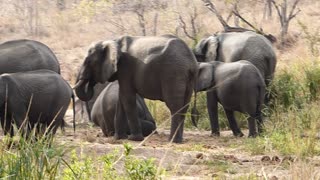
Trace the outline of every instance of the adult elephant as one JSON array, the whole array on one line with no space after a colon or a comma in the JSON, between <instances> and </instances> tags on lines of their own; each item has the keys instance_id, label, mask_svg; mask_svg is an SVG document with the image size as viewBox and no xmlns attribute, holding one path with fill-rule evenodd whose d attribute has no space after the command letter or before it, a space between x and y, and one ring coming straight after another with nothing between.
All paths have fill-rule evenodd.
<instances>
[{"instance_id":1,"label":"adult elephant","mask_svg":"<svg viewBox=\"0 0 320 180\"><path fill-rule=\"evenodd\" d=\"M116 117L116 112L117 106L119 99L119 85L117 80L113 82L108 84L106 88L100 93L95 102L92 109L91 116L92 121L101 128L105 136L113 136L115 131L114 124L114 119L118 117ZM138 114L138 118L141 123L142 131L143 136L147 136L153 132L156 128L156 124L154 120L145 103L144 99L137 95L136 100ZM127 134L131 134L127 124L122 126L128 130L126 130ZM124 114L123 118L126 118L126 120L122 120L127 123L127 118Z\"/></svg>"},{"instance_id":2,"label":"adult elephant","mask_svg":"<svg viewBox=\"0 0 320 180\"><path fill-rule=\"evenodd\" d=\"M169 109L172 116L170 138L174 142L182 142L183 138L183 129L185 114L187 110L196 81L198 69L196 60L192 52L183 41L174 36L168 35L162 36L149 36L145 37L133 36L125 36L114 40L104 41L92 44L84 61L80 70L75 88L76 93L81 100L87 101L92 98L94 85L98 82L103 83L107 81L119 80L119 102L116 115L118 119L115 123L115 133L114 137L117 139L127 138L126 128L122 128L125 118L121 118L124 111L128 120L130 132L129 139L131 140L140 141L144 139L141 128L141 123L138 119L138 114L136 104L136 94L149 99L164 101Z\"/></svg>"},{"instance_id":3,"label":"adult elephant","mask_svg":"<svg viewBox=\"0 0 320 180\"><path fill-rule=\"evenodd\" d=\"M273 78L274 73L276 65L276 56L271 43L267 38L254 32L246 31L248 32L237 32L221 33L201 40L196 46L194 50L194 54L199 62L221 61L226 62L233 62L245 59L253 64L258 69L262 76L265 82L266 86L268 86ZM219 129L219 125L217 116L218 108L217 104L218 100L213 91L207 93L207 105L212 131L212 135L216 136L220 135ZM234 118L234 112L227 112L226 114L229 120L230 126L237 126L232 123ZM239 133L233 134L236 136L244 136L240 131Z\"/></svg>"},{"instance_id":4,"label":"adult elephant","mask_svg":"<svg viewBox=\"0 0 320 180\"><path fill-rule=\"evenodd\" d=\"M55 72L60 74L60 66L58 61L56 57L49 47L44 44L37 41L25 39L19 39L21 40L16 40L4 42L5 43L0 44L0 74L7 73L12 73L25 71L29 71L41 69L47 69Z\"/></svg>"},{"instance_id":5,"label":"adult elephant","mask_svg":"<svg viewBox=\"0 0 320 180\"><path fill-rule=\"evenodd\" d=\"M4 74L0 75L0 112L1 124L5 134L10 134L11 138L14 134L14 130L12 124L16 124L18 129L24 129L25 125L29 125L26 129L27 136L30 132L30 130L36 127L37 129L36 133L50 133L55 134L58 127L63 127L65 123L63 118L71 100L69 99L73 98L73 91L69 84L57 73L49 70L38 70L34 71L22 72L16 73ZM44 131L47 126L48 130Z\"/></svg>"}]
</instances>

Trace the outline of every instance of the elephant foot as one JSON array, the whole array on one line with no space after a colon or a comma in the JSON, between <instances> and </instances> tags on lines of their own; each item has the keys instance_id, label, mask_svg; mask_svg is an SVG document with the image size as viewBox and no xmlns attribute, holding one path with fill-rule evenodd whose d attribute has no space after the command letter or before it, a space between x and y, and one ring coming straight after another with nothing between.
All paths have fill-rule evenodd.
<instances>
[{"instance_id":1,"label":"elephant foot","mask_svg":"<svg viewBox=\"0 0 320 180\"><path fill-rule=\"evenodd\" d=\"M114 138L115 140L126 139L128 138L128 135L126 134L119 134L115 133L114 136Z\"/></svg>"},{"instance_id":2,"label":"elephant foot","mask_svg":"<svg viewBox=\"0 0 320 180\"><path fill-rule=\"evenodd\" d=\"M134 141L140 141L144 140L144 139L143 135L139 134L137 135L131 135L133 134L129 135L129 138L127 139Z\"/></svg>"},{"instance_id":3,"label":"elephant foot","mask_svg":"<svg viewBox=\"0 0 320 180\"><path fill-rule=\"evenodd\" d=\"M170 143L171 141L175 143L182 143L183 139L181 138L174 138L172 141L172 137L170 138L169 139Z\"/></svg>"},{"instance_id":4,"label":"elephant foot","mask_svg":"<svg viewBox=\"0 0 320 180\"><path fill-rule=\"evenodd\" d=\"M249 133L248 138L253 138L257 137L257 133Z\"/></svg>"},{"instance_id":5,"label":"elephant foot","mask_svg":"<svg viewBox=\"0 0 320 180\"><path fill-rule=\"evenodd\" d=\"M170 135L168 141L171 142L171 141L175 143L182 143L183 139L182 137L178 137L177 135L173 137L174 136Z\"/></svg>"},{"instance_id":6,"label":"elephant foot","mask_svg":"<svg viewBox=\"0 0 320 180\"><path fill-rule=\"evenodd\" d=\"M216 132L212 132L210 136L211 137L220 137L220 132L218 131Z\"/></svg>"},{"instance_id":7,"label":"elephant foot","mask_svg":"<svg viewBox=\"0 0 320 180\"><path fill-rule=\"evenodd\" d=\"M244 135L240 130L239 132L235 132L232 134L236 137L243 137Z\"/></svg>"}]
</instances>

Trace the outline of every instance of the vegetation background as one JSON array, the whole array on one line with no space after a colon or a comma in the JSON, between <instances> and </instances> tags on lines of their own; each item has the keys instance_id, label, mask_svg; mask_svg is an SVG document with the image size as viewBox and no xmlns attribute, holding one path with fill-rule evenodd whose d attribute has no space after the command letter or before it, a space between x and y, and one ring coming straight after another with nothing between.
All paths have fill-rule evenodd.
<instances>
[{"instance_id":1,"label":"vegetation background","mask_svg":"<svg viewBox=\"0 0 320 180\"><path fill-rule=\"evenodd\" d=\"M239 177L244 179L286 177L272 172L285 169L287 173L298 179L319 178L319 163L317 157L320 153L319 133L320 121L319 101L320 83L320 0L212 0L217 10L230 26L253 29L231 13L235 10L255 27L277 38L274 47L277 54L278 62L274 82L270 89L273 97L271 108L263 110L266 115L266 135L253 139L234 139L230 137L218 141L226 142L224 148L231 148L249 153L253 159L257 155L266 155L275 154L283 160L286 155L292 157L296 160L288 164L282 164L267 173L260 170L266 167L261 165L251 173L243 173L231 166L229 160L219 158L201 163L214 168L213 172L200 174L199 177L216 177L220 178ZM149 35L174 34L187 42L191 48L202 38L224 29L214 14L205 5L206 0L54 0L0 0L0 42L14 39L25 38L38 40L48 45L56 54L61 64L62 76L72 84L85 55L88 47L92 42L115 38L124 35ZM0 178L17 178L20 171L32 177L52 179L62 177L66 179L89 179L94 176L101 178L119 177L136 179L172 177L182 175L174 171L166 170L170 175L164 176L158 161L143 160L130 156L131 146L127 144L118 152L112 152L101 157L97 156L89 157L81 155L78 148L70 154L59 140L53 147L47 146L45 142L33 145L22 141L23 147L31 151L20 151L14 148L9 151L5 150L5 145L1 144L0 153ZM148 101L148 106L160 128L165 129L169 127L169 114L164 104L158 101ZM199 96L198 104L201 113L199 129L192 127L190 121L190 114L187 114L186 127L197 132L210 129L206 107L205 93ZM183 146L182 151L197 151L210 154L210 148L196 141L191 141L187 146ZM125 157L124 166L126 171L120 177L115 167L118 157ZM227 122L222 111L219 114L222 130L228 130ZM238 114L239 122L242 128L246 128L246 116ZM22 167L42 167L37 171L30 171ZM93 167L104 167L94 171ZM182 148L174 146L174 150ZM20 163L27 162L26 166ZM137 164L142 164L139 169ZM146 176L137 177L142 174Z\"/></svg>"}]
</instances>

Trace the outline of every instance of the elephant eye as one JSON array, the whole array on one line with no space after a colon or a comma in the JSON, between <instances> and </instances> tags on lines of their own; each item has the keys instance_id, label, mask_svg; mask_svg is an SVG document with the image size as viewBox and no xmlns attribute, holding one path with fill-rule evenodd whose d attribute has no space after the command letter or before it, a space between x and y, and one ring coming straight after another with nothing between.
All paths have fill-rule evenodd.
<instances>
[{"instance_id":1,"label":"elephant eye","mask_svg":"<svg viewBox=\"0 0 320 180\"><path fill-rule=\"evenodd\" d=\"M89 48L88 54L93 54L95 50L91 48L90 50Z\"/></svg>"}]
</instances>

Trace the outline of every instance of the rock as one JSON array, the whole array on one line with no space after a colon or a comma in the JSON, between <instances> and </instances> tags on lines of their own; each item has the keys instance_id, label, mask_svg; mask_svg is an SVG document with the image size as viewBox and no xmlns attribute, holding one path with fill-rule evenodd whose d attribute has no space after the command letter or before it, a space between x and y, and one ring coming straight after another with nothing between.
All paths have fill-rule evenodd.
<instances>
[{"instance_id":1,"label":"rock","mask_svg":"<svg viewBox=\"0 0 320 180\"><path fill-rule=\"evenodd\" d=\"M263 156L261 159L262 162L270 162L271 160L272 159L268 156Z\"/></svg>"},{"instance_id":2,"label":"rock","mask_svg":"<svg viewBox=\"0 0 320 180\"><path fill-rule=\"evenodd\" d=\"M203 159L204 156L203 153L197 153L196 156L197 159Z\"/></svg>"}]
</instances>

